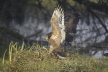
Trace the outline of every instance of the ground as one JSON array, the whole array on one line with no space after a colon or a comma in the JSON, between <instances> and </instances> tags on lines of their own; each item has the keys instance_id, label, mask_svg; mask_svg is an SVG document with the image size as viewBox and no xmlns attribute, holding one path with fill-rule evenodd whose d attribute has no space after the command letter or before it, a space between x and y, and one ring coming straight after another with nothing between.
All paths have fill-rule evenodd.
<instances>
[{"instance_id":1,"label":"ground","mask_svg":"<svg viewBox=\"0 0 108 72\"><path fill-rule=\"evenodd\" d=\"M48 48L40 47L40 46L35 44L29 47L23 44L22 46L18 46L18 44L16 43L11 43L9 47L9 50L7 50L7 54L9 51L9 56L7 57L5 57L5 52L3 58L0 58L0 72L108 72L108 58L99 59L98 57L98 59L94 58L90 58L89 56L82 56L77 53L72 54L67 52L66 55L67 53L68 59L66 60L62 60L55 58L57 57L51 56L49 55L48 52L49 51ZM26 47L27 49L24 48Z\"/></svg>"}]
</instances>

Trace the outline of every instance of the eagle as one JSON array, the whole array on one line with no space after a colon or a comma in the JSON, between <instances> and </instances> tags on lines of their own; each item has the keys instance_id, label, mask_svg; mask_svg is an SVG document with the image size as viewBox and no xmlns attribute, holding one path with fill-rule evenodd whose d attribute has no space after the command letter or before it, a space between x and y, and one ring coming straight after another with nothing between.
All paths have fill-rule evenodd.
<instances>
[{"instance_id":1,"label":"eagle","mask_svg":"<svg viewBox=\"0 0 108 72\"><path fill-rule=\"evenodd\" d=\"M77 33L76 32L76 28L79 20L79 15L75 14L72 14L67 11L68 12L64 12L63 8L62 7L58 5L56 8L55 6L55 8L50 21L51 22L52 32L51 32L46 35L46 39L47 39L50 46L49 54L50 53L52 55L54 55L61 59L67 59L66 54L65 56L64 48L66 45L70 45L70 43L73 39L73 34Z\"/></svg>"}]
</instances>

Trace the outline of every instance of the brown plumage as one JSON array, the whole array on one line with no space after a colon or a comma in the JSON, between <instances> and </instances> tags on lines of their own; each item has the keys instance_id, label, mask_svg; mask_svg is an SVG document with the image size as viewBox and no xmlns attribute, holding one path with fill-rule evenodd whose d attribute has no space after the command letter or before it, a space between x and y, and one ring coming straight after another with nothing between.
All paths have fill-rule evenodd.
<instances>
[{"instance_id":1,"label":"brown plumage","mask_svg":"<svg viewBox=\"0 0 108 72\"><path fill-rule=\"evenodd\" d=\"M70 42L72 42L74 37L74 35L76 32L77 25L79 21L80 17L81 16L77 13L72 14L70 11L67 11L65 14L65 25L66 27L65 31L66 29L66 34L65 45L71 45Z\"/></svg>"},{"instance_id":2,"label":"brown plumage","mask_svg":"<svg viewBox=\"0 0 108 72\"><path fill-rule=\"evenodd\" d=\"M63 44L65 40L65 31L64 18L64 13L63 9L59 6L57 6L54 11L51 19L52 32L46 35L49 37L47 38L50 45L50 49L49 53L52 54L53 54L60 57L60 56L64 56L65 57L64 51L64 47Z\"/></svg>"},{"instance_id":3,"label":"brown plumage","mask_svg":"<svg viewBox=\"0 0 108 72\"><path fill-rule=\"evenodd\" d=\"M69 41L70 43L73 39L72 33L76 33L76 30L77 24L79 20L79 18L77 19L78 18L73 15L66 12L66 14L64 14L64 10L59 6L57 6L54 11L51 19L52 32L47 34L46 39L48 39L48 41L50 45L50 49L49 53L57 56L60 58L65 59L66 57L64 51L64 44L69 44Z\"/></svg>"}]
</instances>

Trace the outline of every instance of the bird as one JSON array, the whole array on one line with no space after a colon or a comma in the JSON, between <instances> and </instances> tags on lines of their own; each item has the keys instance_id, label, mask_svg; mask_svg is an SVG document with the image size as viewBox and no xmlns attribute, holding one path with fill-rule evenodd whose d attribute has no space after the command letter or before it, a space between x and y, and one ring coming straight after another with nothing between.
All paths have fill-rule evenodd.
<instances>
[{"instance_id":1,"label":"bird","mask_svg":"<svg viewBox=\"0 0 108 72\"><path fill-rule=\"evenodd\" d=\"M76 29L79 21L80 18L81 20L80 14L78 13L72 13L72 12L68 10L68 11L65 12L65 27L66 31L65 29L66 34L65 43L66 47L67 45L71 46L70 42L72 42L75 35L77 31Z\"/></svg>"},{"instance_id":2,"label":"bird","mask_svg":"<svg viewBox=\"0 0 108 72\"><path fill-rule=\"evenodd\" d=\"M71 33L76 33L76 30L77 24L79 20L80 19L76 17L77 15L78 14L72 15L71 13L67 12L65 13L64 9L60 6L58 6L60 5L56 6L53 13L50 21L52 29L52 32L51 32L46 35L46 39L47 39L50 46L49 53L49 54L54 55L61 59L67 59L67 57L64 50L65 45L69 45L69 41L70 43L73 39L73 34Z\"/></svg>"}]
</instances>

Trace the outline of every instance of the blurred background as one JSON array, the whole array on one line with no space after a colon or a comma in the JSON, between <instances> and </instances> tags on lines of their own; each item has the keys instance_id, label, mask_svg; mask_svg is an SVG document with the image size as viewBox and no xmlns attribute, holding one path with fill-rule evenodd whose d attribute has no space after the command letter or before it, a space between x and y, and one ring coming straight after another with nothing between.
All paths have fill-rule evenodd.
<instances>
[{"instance_id":1,"label":"blurred background","mask_svg":"<svg viewBox=\"0 0 108 72\"><path fill-rule=\"evenodd\" d=\"M48 47L48 43L45 37L47 33L51 32L51 28L50 21L54 8L57 4L61 5L64 9L65 10L71 10L73 14L74 13L79 13L81 16L81 18L78 24L77 28L77 32L72 43L71 42L72 46L66 48L71 49L72 52L75 48L75 51L78 51L81 55L85 55L87 54L92 56L99 57L108 56L108 0L0 0L0 56L2 56L4 52L8 47L11 41L17 42L21 43L24 42L30 45L34 44L32 43L37 43L41 45L39 46L43 46Z\"/></svg>"}]
</instances>

